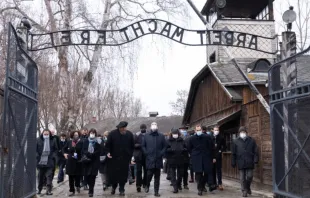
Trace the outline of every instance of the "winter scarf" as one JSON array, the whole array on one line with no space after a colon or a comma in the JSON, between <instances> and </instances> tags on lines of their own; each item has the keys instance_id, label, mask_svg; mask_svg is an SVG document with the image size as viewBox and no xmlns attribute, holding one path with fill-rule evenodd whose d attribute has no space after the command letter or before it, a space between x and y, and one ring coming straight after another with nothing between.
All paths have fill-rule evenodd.
<instances>
[{"instance_id":1,"label":"winter scarf","mask_svg":"<svg viewBox=\"0 0 310 198\"><path fill-rule=\"evenodd\" d=\"M76 147L76 144L81 140L79 139L77 140L72 140L72 147Z\"/></svg>"},{"instance_id":2,"label":"winter scarf","mask_svg":"<svg viewBox=\"0 0 310 198\"><path fill-rule=\"evenodd\" d=\"M89 138L87 139L89 140L88 151L90 153L94 153L94 146L97 141L96 142L96 138L93 139Z\"/></svg>"},{"instance_id":3,"label":"winter scarf","mask_svg":"<svg viewBox=\"0 0 310 198\"><path fill-rule=\"evenodd\" d=\"M42 154L40 160L39 165L47 165L48 161L48 157L50 153L50 138L44 138L44 146Z\"/></svg>"}]
</instances>

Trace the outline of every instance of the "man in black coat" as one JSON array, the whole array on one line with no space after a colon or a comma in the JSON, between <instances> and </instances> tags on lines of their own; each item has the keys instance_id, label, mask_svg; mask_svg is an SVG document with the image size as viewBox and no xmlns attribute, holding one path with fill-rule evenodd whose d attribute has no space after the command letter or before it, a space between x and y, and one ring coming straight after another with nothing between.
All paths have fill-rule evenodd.
<instances>
[{"instance_id":1,"label":"man in black coat","mask_svg":"<svg viewBox=\"0 0 310 198\"><path fill-rule=\"evenodd\" d=\"M214 184L217 185L219 190L223 190L222 181L222 152L225 152L227 148L226 145L226 141L224 137L220 134L219 127L217 126L216 125L213 129L213 136L212 136L215 148L216 159L216 163L214 164L213 175Z\"/></svg>"},{"instance_id":2,"label":"man in black coat","mask_svg":"<svg viewBox=\"0 0 310 198\"><path fill-rule=\"evenodd\" d=\"M197 125L196 128L196 134L191 137L190 137L188 145L189 152L191 156L192 167L194 172L195 172L197 184L198 194L200 196L202 196L205 185L205 181L208 180L209 188L210 191L213 191L215 188L213 184L212 171L213 167L213 163L215 163L216 162L214 150L214 145L212 140L210 136L202 133L201 125Z\"/></svg>"},{"instance_id":3,"label":"man in black coat","mask_svg":"<svg viewBox=\"0 0 310 198\"><path fill-rule=\"evenodd\" d=\"M88 130L85 126L84 128L82 128L80 132L81 134L80 141L83 142L83 141L88 139ZM88 190L87 182L86 177L84 174L81 178L81 187L84 187L84 190ZM82 165L82 170L83 168L84 170L84 165ZM81 171L84 172L83 170Z\"/></svg>"},{"instance_id":4,"label":"man in black coat","mask_svg":"<svg viewBox=\"0 0 310 198\"><path fill-rule=\"evenodd\" d=\"M136 165L136 184L137 192L141 192L141 187L142 185L144 189L145 188L147 183L147 178L146 161L145 156L142 150L142 144L146 131L147 128L145 124L142 124L140 127L140 131L135 134L135 141L134 158Z\"/></svg>"},{"instance_id":5,"label":"man in black coat","mask_svg":"<svg viewBox=\"0 0 310 198\"><path fill-rule=\"evenodd\" d=\"M145 135L142 145L142 148L144 153L146 157L147 179L147 185L145 189L146 193L150 192L149 191L150 183L152 179L152 178L154 174L154 186L155 196L158 197L160 196L159 192L160 178L161 170L163 167L163 157L166 151L167 145L166 140L164 135L158 131L158 128L157 123L153 122L151 125L151 131Z\"/></svg>"},{"instance_id":6,"label":"man in black coat","mask_svg":"<svg viewBox=\"0 0 310 198\"><path fill-rule=\"evenodd\" d=\"M255 166L258 162L259 161L259 157L257 145L254 139L247 135L247 132L245 127L240 127L239 130L239 136L238 138L234 140L232 150L232 167L236 167L236 165L238 166L242 191L242 196L246 198L248 194L251 194L251 185L253 177L253 170Z\"/></svg>"},{"instance_id":7,"label":"man in black coat","mask_svg":"<svg viewBox=\"0 0 310 198\"><path fill-rule=\"evenodd\" d=\"M108 159L107 164L108 175L109 181L112 185L112 190L111 194L115 194L116 189L119 184L119 191L121 196L125 196L125 185L128 178L129 164L133 155L134 145L134 137L132 133L126 129L128 122L123 121L116 125L117 129L110 132L108 136L107 141L105 146L108 154L107 155Z\"/></svg>"},{"instance_id":8,"label":"man in black coat","mask_svg":"<svg viewBox=\"0 0 310 198\"><path fill-rule=\"evenodd\" d=\"M63 149L64 147L67 143L66 135L63 132L60 136L60 139L58 151L58 164L59 170L58 175L58 179L57 183L60 183L64 181L64 171L63 171L65 167L66 163L66 160L63 154Z\"/></svg>"},{"instance_id":9,"label":"man in black coat","mask_svg":"<svg viewBox=\"0 0 310 198\"><path fill-rule=\"evenodd\" d=\"M188 172L190 165L190 157L188 152L187 150L184 154L184 168L183 179L182 179L183 181L184 189L188 190L189 189L188 186ZM179 128L180 132L181 133L183 138L185 141L186 147L187 147L190 136L188 132L187 131L188 127L184 126L183 126Z\"/></svg>"}]
</instances>

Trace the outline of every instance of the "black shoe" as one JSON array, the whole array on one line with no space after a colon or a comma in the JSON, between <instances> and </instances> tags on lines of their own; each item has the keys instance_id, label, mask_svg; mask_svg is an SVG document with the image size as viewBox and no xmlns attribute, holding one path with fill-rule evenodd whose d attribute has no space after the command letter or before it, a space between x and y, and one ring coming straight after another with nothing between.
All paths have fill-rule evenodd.
<instances>
[{"instance_id":1,"label":"black shoe","mask_svg":"<svg viewBox=\"0 0 310 198\"><path fill-rule=\"evenodd\" d=\"M145 187L145 192L148 193L149 191L149 187Z\"/></svg>"},{"instance_id":2,"label":"black shoe","mask_svg":"<svg viewBox=\"0 0 310 198\"><path fill-rule=\"evenodd\" d=\"M112 188L111 194L114 195L115 194L115 190L117 189Z\"/></svg>"},{"instance_id":3,"label":"black shoe","mask_svg":"<svg viewBox=\"0 0 310 198\"><path fill-rule=\"evenodd\" d=\"M84 190L89 190L87 185L85 185L84 188Z\"/></svg>"},{"instance_id":4,"label":"black shoe","mask_svg":"<svg viewBox=\"0 0 310 198\"><path fill-rule=\"evenodd\" d=\"M37 194L40 195L42 190L38 190Z\"/></svg>"},{"instance_id":5,"label":"black shoe","mask_svg":"<svg viewBox=\"0 0 310 198\"><path fill-rule=\"evenodd\" d=\"M124 192L120 192L119 196L120 195L121 196L125 196L125 193Z\"/></svg>"},{"instance_id":6,"label":"black shoe","mask_svg":"<svg viewBox=\"0 0 310 198\"><path fill-rule=\"evenodd\" d=\"M105 185L103 185L103 191L106 191L107 190L107 186Z\"/></svg>"},{"instance_id":7,"label":"black shoe","mask_svg":"<svg viewBox=\"0 0 310 198\"><path fill-rule=\"evenodd\" d=\"M141 187L137 187L137 192L141 192Z\"/></svg>"},{"instance_id":8,"label":"black shoe","mask_svg":"<svg viewBox=\"0 0 310 198\"><path fill-rule=\"evenodd\" d=\"M211 192L217 189L216 186L212 185L210 185L209 190Z\"/></svg>"},{"instance_id":9,"label":"black shoe","mask_svg":"<svg viewBox=\"0 0 310 198\"><path fill-rule=\"evenodd\" d=\"M208 192L206 188L204 186L203 191L204 192ZM210 192L211 192L211 191L210 190Z\"/></svg>"},{"instance_id":10,"label":"black shoe","mask_svg":"<svg viewBox=\"0 0 310 198\"><path fill-rule=\"evenodd\" d=\"M52 192L48 190L46 193L46 195L53 195L53 193Z\"/></svg>"},{"instance_id":11,"label":"black shoe","mask_svg":"<svg viewBox=\"0 0 310 198\"><path fill-rule=\"evenodd\" d=\"M172 182L170 185L171 186L173 186Z\"/></svg>"},{"instance_id":12,"label":"black shoe","mask_svg":"<svg viewBox=\"0 0 310 198\"><path fill-rule=\"evenodd\" d=\"M178 190L182 190L182 187L180 186L179 185Z\"/></svg>"},{"instance_id":13,"label":"black shoe","mask_svg":"<svg viewBox=\"0 0 310 198\"><path fill-rule=\"evenodd\" d=\"M75 194L73 191L72 193L67 196L71 197L76 195Z\"/></svg>"},{"instance_id":14,"label":"black shoe","mask_svg":"<svg viewBox=\"0 0 310 198\"><path fill-rule=\"evenodd\" d=\"M199 196L202 196L203 194L202 190L201 192L200 190L198 193Z\"/></svg>"},{"instance_id":15,"label":"black shoe","mask_svg":"<svg viewBox=\"0 0 310 198\"><path fill-rule=\"evenodd\" d=\"M178 193L178 189L175 188L173 192L174 193Z\"/></svg>"},{"instance_id":16,"label":"black shoe","mask_svg":"<svg viewBox=\"0 0 310 198\"><path fill-rule=\"evenodd\" d=\"M247 197L247 192L245 190L242 195L242 197Z\"/></svg>"},{"instance_id":17,"label":"black shoe","mask_svg":"<svg viewBox=\"0 0 310 198\"><path fill-rule=\"evenodd\" d=\"M247 194L252 195L251 189L250 188L247 192Z\"/></svg>"},{"instance_id":18,"label":"black shoe","mask_svg":"<svg viewBox=\"0 0 310 198\"><path fill-rule=\"evenodd\" d=\"M76 190L79 194L80 192L80 187L77 187Z\"/></svg>"},{"instance_id":19,"label":"black shoe","mask_svg":"<svg viewBox=\"0 0 310 198\"><path fill-rule=\"evenodd\" d=\"M157 191L154 195L156 197L160 197L160 195Z\"/></svg>"},{"instance_id":20,"label":"black shoe","mask_svg":"<svg viewBox=\"0 0 310 198\"><path fill-rule=\"evenodd\" d=\"M89 197L93 197L93 194L89 194Z\"/></svg>"},{"instance_id":21,"label":"black shoe","mask_svg":"<svg viewBox=\"0 0 310 198\"><path fill-rule=\"evenodd\" d=\"M184 189L187 190L189 190L189 187L186 185L184 185Z\"/></svg>"}]
</instances>

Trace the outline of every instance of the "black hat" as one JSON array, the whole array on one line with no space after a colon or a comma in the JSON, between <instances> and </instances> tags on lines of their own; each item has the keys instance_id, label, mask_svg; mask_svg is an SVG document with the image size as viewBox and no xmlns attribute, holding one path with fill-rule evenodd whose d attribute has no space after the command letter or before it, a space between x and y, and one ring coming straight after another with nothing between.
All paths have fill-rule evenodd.
<instances>
[{"instance_id":1,"label":"black hat","mask_svg":"<svg viewBox=\"0 0 310 198\"><path fill-rule=\"evenodd\" d=\"M127 127L128 123L129 122L123 121L122 121L115 127L120 128L122 128Z\"/></svg>"},{"instance_id":2,"label":"black hat","mask_svg":"<svg viewBox=\"0 0 310 198\"><path fill-rule=\"evenodd\" d=\"M179 129L186 129L187 131L188 127L189 126L182 125L184 126L179 127Z\"/></svg>"},{"instance_id":3,"label":"black hat","mask_svg":"<svg viewBox=\"0 0 310 198\"><path fill-rule=\"evenodd\" d=\"M171 128L171 133L174 134L180 133L179 132L179 130L174 128L172 130Z\"/></svg>"},{"instance_id":4,"label":"black hat","mask_svg":"<svg viewBox=\"0 0 310 198\"><path fill-rule=\"evenodd\" d=\"M246 132L247 133L246 127L242 126L239 128L239 133L242 132Z\"/></svg>"},{"instance_id":5,"label":"black hat","mask_svg":"<svg viewBox=\"0 0 310 198\"><path fill-rule=\"evenodd\" d=\"M141 131L143 129L147 129L147 126L145 124L141 124L140 127Z\"/></svg>"}]
</instances>

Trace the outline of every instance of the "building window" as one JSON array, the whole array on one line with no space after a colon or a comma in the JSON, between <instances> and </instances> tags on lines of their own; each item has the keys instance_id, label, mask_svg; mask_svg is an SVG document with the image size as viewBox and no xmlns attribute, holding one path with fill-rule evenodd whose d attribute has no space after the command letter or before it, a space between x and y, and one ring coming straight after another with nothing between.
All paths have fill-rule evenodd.
<instances>
[{"instance_id":1,"label":"building window","mask_svg":"<svg viewBox=\"0 0 310 198\"><path fill-rule=\"evenodd\" d=\"M232 150L233 141L236 139L238 134L236 133L226 133L225 132L224 137L226 141L227 148L227 152L231 152Z\"/></svg>"},{"instance_id":2,"label":"building window","mask_svg":"<svg viewBox=\"0 0 310 198\"><path fill-rule=\"evenodd\" d=\"M209 62L211 63L216 62L216 56L215 52L211 54L209 58Z\"/></svg>"},{"instance_id":3,"label":"building window","mask_svg":"<svg viewBox=\"0 0 310 198\"><path fill-rule=\"evenodd\" d=\"M257 20L270 20L269 9L268 5L267 7L264 8L256 17Z\"/></svg>"}]
</instances>

